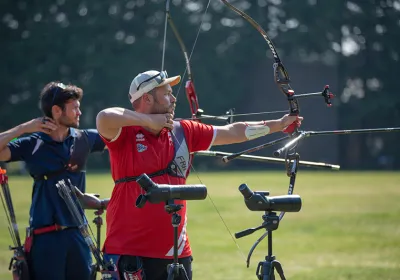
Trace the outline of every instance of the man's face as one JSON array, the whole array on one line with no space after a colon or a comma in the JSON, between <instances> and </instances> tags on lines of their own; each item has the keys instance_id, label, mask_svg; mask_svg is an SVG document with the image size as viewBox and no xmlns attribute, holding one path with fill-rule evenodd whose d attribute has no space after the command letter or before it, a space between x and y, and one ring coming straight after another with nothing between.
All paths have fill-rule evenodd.
<instances>
[{"instance_id":1,"label":"man's face","mask_svg":"<svg viewBox=\"0 0 400 280\"><path fill-rule=\"evenodd\" d=\"M58 120L59 124L68 127L78 128L79 126L79 118L82 113L81 114L80 107L80 102L77 100L69 100L65 105L65 107L61 115Z\"/></svg>"},{"instance_id":2,"label":"man's face","mask_svg":"<svg viewBox=\"0 0 400 280\"><path fill-rule=\"evenodd\" d=\"M156 88L155 93L150 95L153 97L154 102L153 103L152 112L150 113L157 114L162 114L170 112L170 113L174 114L176 98L173 95L171 86L168 84L161 87Z\"/></svg>"}]
</instances>

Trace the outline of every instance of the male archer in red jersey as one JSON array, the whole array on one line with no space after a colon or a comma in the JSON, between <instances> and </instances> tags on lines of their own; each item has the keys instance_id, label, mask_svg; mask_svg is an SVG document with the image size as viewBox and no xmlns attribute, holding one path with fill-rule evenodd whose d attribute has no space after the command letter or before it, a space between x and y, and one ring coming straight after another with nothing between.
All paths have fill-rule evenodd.
<instances>
[{"instance_id":1,"label":"male archer in red jersey","mask_svg":"<svg viewBox=\"0 0 400 280\"><path fill-rule=\"evenodd\" d=\"M168 77L166 71L157 71L151 70L137 75L132 81L129 92L129 97L133 110L115 107L102 110L97 116L97 128L108 148L110 156L112 175L115 185L112 195L107 207L107 231L104 247L105 256L113 259L119 272L121 279L167 280L167 266L173 258L173 229L171 223L171 216L164 209L165 203L154 204L148 203L142 208L135 207L135 201L143 191L136 181L137 177L145 172L155 183L175 185L185 184L190 168L190 153L208 149L212 146L238 143L248 141L269 134L282 131L295 121L301 122L302 117L284 115L281 119L255 122L239 122L222 126L212 126L189 120L173 121L176 98L172 93L172 87L180 82L180 76ZM179 263L183 264L190 280L192 277L192 254L186 229L187 222L185 201L178 200L174 203L185 205L180 212L182 219L178 231L179 237L178 251Z\"/></svg>"}]
</instances>

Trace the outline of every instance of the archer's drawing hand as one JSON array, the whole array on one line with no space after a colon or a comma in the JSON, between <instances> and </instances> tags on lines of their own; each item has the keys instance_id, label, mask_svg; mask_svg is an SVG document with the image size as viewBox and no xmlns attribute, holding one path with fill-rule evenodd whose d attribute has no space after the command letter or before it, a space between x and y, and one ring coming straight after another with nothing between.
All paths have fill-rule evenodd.
<instances>
[{"instance_id":1,"label":"archer's drawing hand","mask_svg":"<svg viewBox=\"0 0 400 280\"><path fill-rule=\"evenodd\" d=\"M55 120L45 117L40 117L27 122L21 125L24 133L45 132L43 133L49 134L58 128L58 125L53 121Z\"/></svg>"},{"instance_id":2,"label":"archer's drawing hand","mask_svg":"<svg viewBox=\"0 0 400 280\"><path fill-rule=\"evenodd\" d=\"M281 124L281 130L283 130L287 127L293 123L297 121L298 123L297 127L298 126L300 126L303 119L303 117L297 116L290 116L289 114L285 114L280 120Z\"/></svg>"},{"instance_id":3,"label":"archer's drawing hand","mask_svg":"<svg viewBox=\"0 0 400 280\"><path fill-rule=\"evenodd\" d=\"M164 113L166 114L153 114L149 115L150 119L148 126L153 130L158 132L162 130L164 127L171 130L173 127L173 114L169 113Z\"/></svg>"}]
</instances>

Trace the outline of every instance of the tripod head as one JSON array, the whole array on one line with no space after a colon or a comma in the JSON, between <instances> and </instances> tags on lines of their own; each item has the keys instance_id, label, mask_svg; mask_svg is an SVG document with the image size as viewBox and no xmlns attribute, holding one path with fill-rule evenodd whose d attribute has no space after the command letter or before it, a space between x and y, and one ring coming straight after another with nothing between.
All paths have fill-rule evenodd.
<instances>
[{"instance_id":1,"label":"tripod head","mask_svg":"<svg viewBox=\"0 0 400 280\"><path fill-rule=\"evenodd\" d=\"M277 229L278 229L280 220L279 221L279 216L277 216L276 212L266 212L262 217L263 221L262 225L259 226L254 228L249 228L245 230L235 233L235 237L238 239L251 234L258 230L262 229L266 229L268 231L273 231Z\"/></svg>"},{"instance_id":2,"label":"tripod head","mask_svg":"<svg viewBox=\"0 0 400 280\"><path fill-rule=\"evenodd\" d=\"M296 212L300 211L302 204L301 199L299 195L286 195L271 197L267 197L270 193L267 191L261 191L255 192L251 191L249 187L245 184L241 184L239 187L239 191L241 192L244 197L245 204L249 210L254 211L264 211L265 213L262 217L264 222L261 226L254 228L250 228L240 232L234 234L236 238L240 238L248 235L260 229L264 228L268 231L272 231L278 228L280 219L279 218L274 211Z\"/></svg>"},{"instance_id":3,"label":"tripod head","mask_svg":"<svg viewBox=\"0 0 400 280\"><path fill-rule=\"evenodd\" d=\"M179 211L185 206L181 204L175 204L172 199L171 201L167 201L165 206L164 207L165 211L169 214L175 213L173 214L175 214Z\"/></svg>"},{"instance_id":4,"label":"tripod head","mask_svg":"<svg viewBox=\"0 0 400 280\"><path fill-rule=\"evenodd\" d=\"M247 258L247 267L249 267L251 255L257 245L268 235L268 239L269 255L272 255L272 231L278 229L280 220L283 212L278 216L275 211L298 212L300 211L302 204L300 196L296 195L286 195L271 197L269 197L269 191L258 191L254 192L245 184L240 184L239 189L244 198L244 201L248 209L252 211L264 211L264 215L262 215L263 222L261 226L250 228L234 234L237 239L251 234L260 229L266 229L267 232L265 233L255 242L250 251Z\"/></svg>"}]
</instances>

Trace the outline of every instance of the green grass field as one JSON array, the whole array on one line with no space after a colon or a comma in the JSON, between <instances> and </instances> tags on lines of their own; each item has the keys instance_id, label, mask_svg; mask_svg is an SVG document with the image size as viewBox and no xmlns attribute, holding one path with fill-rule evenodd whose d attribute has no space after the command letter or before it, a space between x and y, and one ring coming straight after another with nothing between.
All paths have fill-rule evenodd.
<instances>
[{"instance_id":1,"label":"green grass field","mask_svg":"<svg viewBox=\"0 0 400 280\"><path fill-rule=\"evenodd\" d=\"M291 280L306 280L377 279L384 280L400 278L400 173L376 172L351 173L345 172L306 172L300 169L294 192L302 197L303 206L300 212L286 214L279 227L273 234L273 252L282 264L287 278ZM232 234L247 228L261 225L263 212L252 212L247 209L237 187L242 183L247 183L252 190L269 190L272 196L286 194L289 181L284 172L227 172L225 173L192 173L189 183L199 183L197 175L207 187L211 199L189 202L188 209L189 222L188 227L190 240L194 253L194 279L257 279L255 273L258 263L267 255L267 243L266 239L258 246L251 260L250 268L246 268L245 257L254 241L265 232L261 230L249 236L236 240L237 247L212 203L214 203ZM9 183L11 188L20 228L24 235L31 192L31 180L27 177L16 177L10 176ZM0 279L12 279L7 267L12 252L7 251L10 240L3 211L1 212L0 223ZM113 185L109 174L87 176L88 192L99 192L103 198L109 196ZM93 219L92 211L87 211L89 219Z\"/></svg>"}]
</instances>

